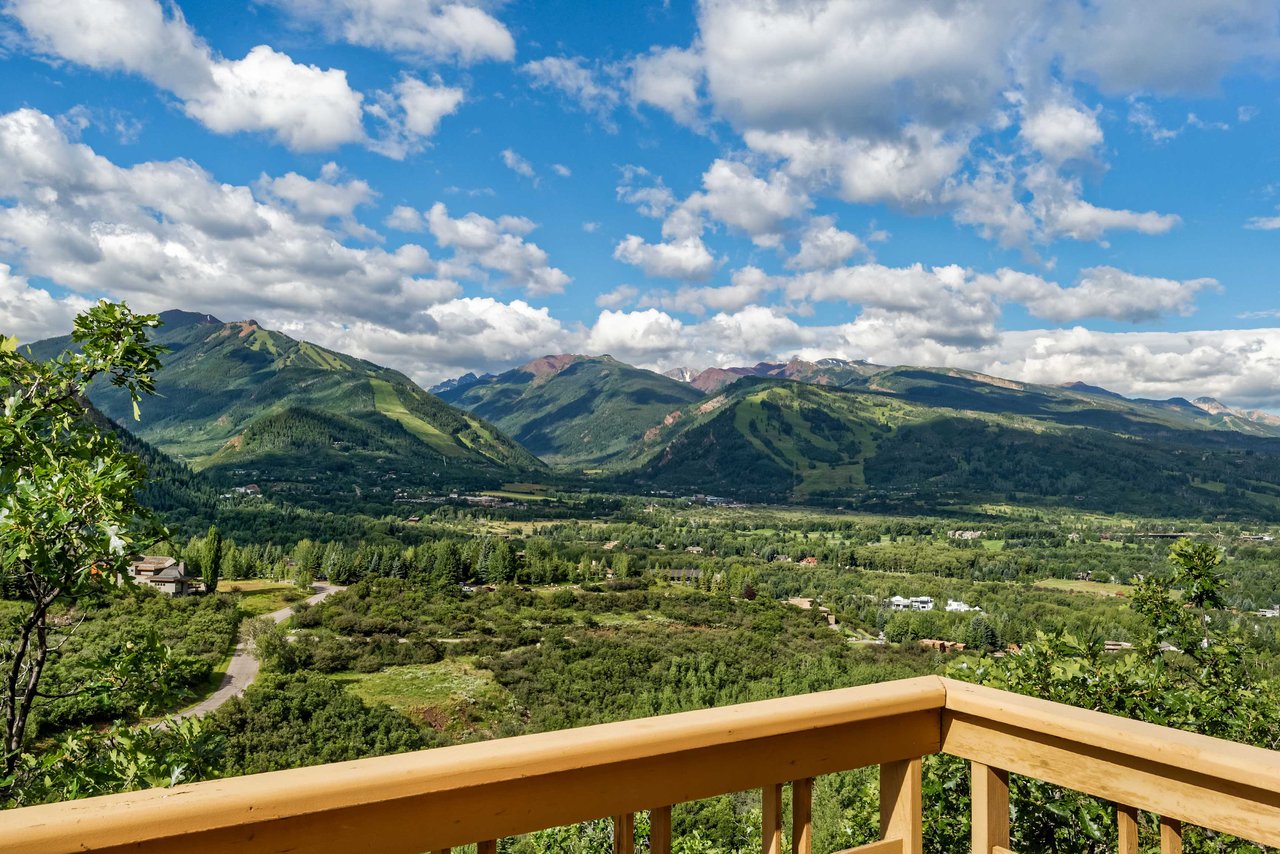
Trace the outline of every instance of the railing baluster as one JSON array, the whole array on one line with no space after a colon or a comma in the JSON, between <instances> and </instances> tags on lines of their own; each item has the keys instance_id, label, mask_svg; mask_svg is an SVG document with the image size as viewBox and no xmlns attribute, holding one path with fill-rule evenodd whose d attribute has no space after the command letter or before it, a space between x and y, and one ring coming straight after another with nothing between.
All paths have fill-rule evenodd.
<instances>
[{"instance_id":1,"label":"railing baluster","mask_svg":"<svg viewBox=\"0 0 1280 854\"><path fill-rule=\"evenodd\" d=\"M649 811L649 854L671 854L671 807L655 807Z\"/></svg>"},{"instance_id":2,"label":"railing baluster","mask_svg":"<svg viewBox=\"0 0 1280 854\"><path fill-rule=\"evenodd\" d=\"M782 784L774 784L762 788L762 848L763 854L782 854L782 800L783 788Z\"/></svg>"},{"instance_id":3,"label":"railing baluster","mask_svg":"<svg viewBox=\"0 0 1280 854\"><path fill-rule=\"evenodd\" d=\"M1010 818L1008 773L977 762L971 762L972 850L975 854L990 854L1000 848L1008 848L1010 841Z\"/></svg>"},{"instance_id":4,"label":"railing baluster","mask_svg":"<svg viewBox=\"0 0 1280 854\"><path fill-rule=\"evenodd\" d=\"M1161 854L1182 854L1182 825L1180 821L1162 816L1160 820L1160 834Z\"/></svg>"},{"instance_id":5,"label":"railing baluster","mask_svg":"<svg viewBox=\"0 0 1280 854\"><path fill-rule=\"evenodd\" d=\"M634 854L634 814L627 813L614 817L614 854Z\"/></svg>"},{"instance_id":6,"label":"railing baluster","mask_svg":"<svg viewBox=\"0 0 1280 854\"><path fill-rule=\"evenodd\" d=\"M881 834L884 839L902 839L902 854L923 854L922 825L921 760L917 758L882 764L880 768L880 800Z\"/></svg>"},{"instance_id":7,"label":"railing baluster","mask_svg":"<svg viewBox=\"0 0 1280 854\"><path fill-rule=\"evenodd\" d=\"M486 840L477 843L477 854L497 854L497 840Z\"/></svg>"},{"instance_id":8,"label":"railing baluster","mask_svg":"<svg viewBox=\"0 0 1280 854\"><path fill-rule=\"evenodd\" d=\"M1138 812L1136 808L1117 804L1118 854L1139 854L1139 835Z\"/></svg>"},{"instance_id":9,"label":"railing baluster","mask_svg":"<svg viewBox=\"0 0 1280 854\"><path fill-rule=\"evenodd\" d=\"M810 854L812 843L812 796L813 778L806 778L792 782L792 854Z\"/></svg>"}]
</instances>

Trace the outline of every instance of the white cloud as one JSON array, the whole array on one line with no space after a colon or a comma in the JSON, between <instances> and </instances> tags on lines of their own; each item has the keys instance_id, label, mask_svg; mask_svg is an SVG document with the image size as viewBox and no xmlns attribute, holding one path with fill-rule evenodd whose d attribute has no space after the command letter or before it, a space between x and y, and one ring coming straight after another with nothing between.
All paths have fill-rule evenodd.
<instances>
[{"instance_id":1,"label":"white cloud","mask_svg":"<svg viewBox=\"0 0 1280 854\"><path fill-rule=\"evenodd\" d=\"M572 170L566 165L558 163L554 163L551 168L559 177L567 178L572 176Z\"/></svg>"},{"instance_id":2,"label":"white cloud","mask_svg":"<svg viewBox=\"0 0 1280 854\"><path fill-rule=\"evenodd\" d=\"M636 235L628 235L615 246L613 255L615 259L640 268L649 276L687 280L700 280L708 278L715 269L716 260L699 237L692 236L668 242L653 244Z\"/></svg>"},{"instance_id":3,"label":"white cloud","mask_svg":"<svg viewBox=\"0 0 1280 854\"><path fill-rule=\"evenodd\" d=\"M632 300L642 307L654 307L669 311L676 311L700 315L709 312L729 312L738 311L760 302L767 294L778 289L780 281L756 267L748 266L734 272L731 278L731 284L711 287L680 287L676 292L656 290Z\"/></svg>"},{"instance_id":4,"label":"white cloud","mask_svg":"<svg viewBox=\"0 0 1280 854\"><path fill-rule=\"evenodd\" d=\"M426 231L426 222L420 211L412 207L398 204L384 220L384 224L390 228L408 232L419 232Z\"/></svg>"},{"instance_id":5,"label":"white cloud","mask_svg":"<svg viewBox=\"0 0 1280 854\"><path fill-rule=\"evenodd\" d=\"M787 220L801 215L811 205L807 194L784 173L774 172L766 179L757 177L746 164L717 158L702 176L703 191L690 195L673 216L691 217L703 214L748 234L757 245L774 246L779 243L781 226ZM689 230L674 224L670 227L664 226L664 233L680 234Z\"/></svg>"},{"instance_id":6,"label":"white cloud","mask_svg":"<svg viewBox=\"0 0 1280 854\"><path fill-rule=\"evenodd\" d=\"M20 343L28 343L48 337L67 334L71 328L75 315L91 306L94 301L73 294L62 298L55 298L45 290L30 285L26 277L16 275L8 264L0 264L0 336L16 337Z\"/></svg>"},{"instance_id":7,"label":"white cloud","mask_svg":"<svg viewBox=\"0 0 1280 854\"><path fill-rule=\"evenodd\" d=\"M358 45L379 49L409 60L437 62L452 60L469 63L485 60L511 61L515 52L515 41L507 28L477 3L433 0L266 0L290 14L299 22L321 27L330 37Z\"/></svg>"},{"instance_id":8,"label":"white cloud","mask_svg":"<svg viewBox=\"0 0 1280 854\"><path fill-rule=\"evenodd\" d=\"M795 269L828 269L838 266L858 252L865 249L863 242L855 235L837 228L833 217L822 216L812 218L801 235L799 248L795 255L787 259L786 266Z\"/></svg>"},{"instance_id":9,"label":"white cloud","mask_svg":"<svg viewBox=\"0 0 1280 854\"><path fill-rule=\"evenodd\" d=\"M263 131L290 148L303 151L320 150L366 139L362 124L362 96L350 88L344 71L301 64L263 44L253 48L242 60L217 58L203 41L196 36L176 8L167 13L155 0L69 0L56 4L33 0L11 0L6 7L22 24L38 50L97 69L138 74L179 97L187 113L216 133Z\"/></svg>"},{"instance_id":10,"label":"white cloud","mask_svg":"<svg viewBox=\"0 0 1280 854\"><path fill-rule=\"evenodd\" d=\"M535 87L558 91L581 109L596 116L607 130L614 132L617 128L610 116L621 100L620 93L611 77L616 76L614 72L608 69L602 70L590 67L583 57L546 57L520 66L520 71L528 76Z\"/></svg>"},{"instance_id":11,"label":"white cloud","mask_svg":"<svg viewBox=\"0 0 1280 854\"><path fill-rule=\"evenodd\" d=\"M532 221L518 217L503 217L496 221L475 213L469 213L458 219L451 218L443 203L436 203L426 214L426 224L440 246L455 250L454 258L441 269L453 275L470 278L484 278L489 271L500 274L502 284L520 287L532 296L560 293L571 280L569 276L557 268L550 266L546 252L535 244L524 240L523 236L534 228Z\"/></svg>"},{"instance_id":12,"label":"white cloud","mask_svg":"<svg viewBox=\"0 0 1280 854\"><path fill-rule=\"evenodd\" d=\"M700 130L705 123L700 114L701 105L699 91L703 77L702 59L695 51L676 48L653 48L649 53L638 56L631 62L631 75L628 83L632 105L646 104L668 112L678 123Z\"/></svg>"},{"instance_id":13,"label":"white cloud","mask_svg":"<svg viewBox=\"0 0 1280 854\"><path fill-rule=\"evenodd\" d=\"M1023 119L1020 132L1024 140L1049 161L1058 163L1070 160L1089 158L1103 140L1103 134L1095 113L1084 109L1075 104L1056 101L1041 106Z\"/></svg>"},{"instance_id":14,"label":"white cloud","mask_svg":"<svg viewBox=\"0 0 1280 854\"><path fill-rule=\"evenodd\" d=\"M635 303L639 296L638 289L630 285L620 285L611 291L600 293L595 300L595 304L599 307L609 309L617 309Z\"/></svg>"},{"instance_id":15,"label":"white cloud","mask_svg":"<svg viewBox=\"0 0 1280 854\"><path fill-rule=\"evenodd\" d=\"M367 107L367 111L385 125L385 133L369 146L376 151L394 159L401 159L426 147L430 138L435 134L443 118L455 112L464 100L465 94L460 88L429 84L405 74L397 82L391 92L379 92L374 103Z\"/></svg>"},{"instance_id":16,"label":"white cloud","mask_svg":"<svg viewBox=\"0 0 1280 854\"><path fill-rule=\"evenodd\" d=\"M503 162L506 167L517 174L530 179L536 179L536 173L531 163L512 149L508 148L501 151L501 157Z\"/></svg>"},{"instance_id":17,"label":"white cloud","mask_svg":"<svg viewBox=\"0 0 1280 854\"><path fill-rule=\"evenodd\" d=\"M190 161L148 161L123 169L84 145L70 142L50 117L29 108L0 116L0 200L0 251L21 258L24 273L45 278L81 294L98 295L105 289L147 311L180 306L234 316L326 312L382 323L458 295L457 283L437 277L437 265L423 247L408 243L393 250L348 247L324 219L334 211L338 220L369 196L357 181L340 181L336 170L323 170L320 182L294 175L259 181L260 201L248 187L221 183Z\"/></svg>"},{"instance_id":18,"label":"white cloud","mask_svg":"<svg viewBox=\"0 0 1280 854\"><path fill-rule=\"evenodd\" d=\"M1100 318L1136 323L1154 321L1170 315L1188 316L1195 312L1195 297L1204 289L1217 289L1218 283L1212 279L1175 280L1137 275L1111 267L1102 266L1083 270L1078 281L1073 286L1065 288L1034 276L1002 270L993 278L979 277L996 295L1023 303L1033 316L1060 322L1069 322L1087 318Z\"/></svg>"},{"instance_id":19,"label":"white cloud","mask_svg":"<svg viewBox=\"0 0 1280 854\"><path fill-rule=\"evenodd\" d=\"M322 168L319 180L312 180L293 172L273 178L263 174L255 186L261 195L277 203L287 205L293 209L300 219L317 222L337 219L346 231L355 236L367 238L375 236L355 220L355 208L371 204L377 196L368 183L358 179L342 180L342 170L331 161Z\"/></svg>"},{"instance_id":20,"label":"white cloud","mask_svg":"<svg viewBox=\"0 0 1280 854\"><path fill-rule=\"evenodd\" d=\"M1275 215L1271 216L1263 216L1250 218L1245 224L1245 228L1251 230L1261 230L1265 231L1280 230L1280 215Z\"/></svg>"}]
</instances>

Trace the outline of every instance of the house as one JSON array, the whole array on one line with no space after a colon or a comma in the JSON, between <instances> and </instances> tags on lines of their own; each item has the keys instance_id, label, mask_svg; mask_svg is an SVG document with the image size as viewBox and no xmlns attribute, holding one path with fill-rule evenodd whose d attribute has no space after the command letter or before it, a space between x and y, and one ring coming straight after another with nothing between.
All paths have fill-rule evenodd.
<instances>
[{"instance_id":1,"label":"house","mask_svg":"<svg viewBox=\"0 0 1280 854\"><path fill-rule=\"evenodd\" d=\"M980 539L984 536L985 532L980 530L952 530L948 532L948 537L952 539L965 540L973 540Z\"/></svg>"},{"instance_id":2,"label":"house","mask_svg":"<svg viewBox=\"0 0 1280 854\"><path fill-rule=\"evenodd\" d=\"M971 606L962 601L954 600L948 600L945 609L947 612L958 613L965 613L975 611L979 611L983 610L977 606Z\"/></svg>"},{"instance_id":3,"label":"house","mask_svg":"<svg viewBox=\"0 0 1280 854\"><path fill-rule=\"evenodd\" d=\"M934 607L934 600L930 597L925 596L906 598L895 595L884 601L892 610L899 611L931 611Z\"/></svg>"},{"instance_id":4,"label":"house","mask_svg":"<svg viewBox=\"0 0 1280 854\"><path fill-rule=\"evenodd\" d=\"M799 563L804 566L817 566L819 562L817 557L810 556L802 559Z\"/></svg>"},{"instance_id":5,"label":"house","mask_svg":"<svg viewBox=\"0 0 1280 854\"><path fill-rule=\"evenodd\" d=\"M685 549L686 553L695 554L703 554L704 550L702 546L690 546Z\"/></svg>"},{"instance_id":6,"label":"house","mask_svg":"<svg viewBox=\"0 0 1280 854\"><path fill-rule=\"evenodd\" d=\"M136 584L149 586L168 596L184 596L203 590L203 583L198 579L187 575L186 563L169 556L143 556L130 563L128 573Z\"/></svg>"},{"instance_id":7,"label":"house","mask_svg":"<svg viewBox=\"0 0 1280 854\"><path fill-rule=\"evenodd\" d=\"M965 643L936 639L923 639L919 641L919 645L924 648L933 650L944 654L963 651L966 647Z\"/></svg>"}]
</instances>

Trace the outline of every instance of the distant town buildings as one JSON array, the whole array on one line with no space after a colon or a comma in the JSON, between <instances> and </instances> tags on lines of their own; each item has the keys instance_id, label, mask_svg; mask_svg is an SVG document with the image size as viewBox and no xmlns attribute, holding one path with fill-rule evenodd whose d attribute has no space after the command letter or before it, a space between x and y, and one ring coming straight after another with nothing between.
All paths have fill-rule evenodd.
<instances>
[{"instance_id":1,"label":"distant town buildings","mask_svg":"<svg viewBox=\"0 0 1280 854\"><path fill-rule=\"evenodd\" d=\"M952 530L948 532L948 537L952 539L963 540L972 540L981 539L986 532L978 530Z\"/></svg>"},{"instance_id":2,"label":"distant town buildings","mask_svg":"<svg viewBox=\"0 0 1280 854\"><path fill-rule=\"evenodd\" d=\"M905 598L900 596L895 595L884 601L893 611L930 611L934 609L934 600L930 597L925 596Z\"/></svg>"}]
</instances>

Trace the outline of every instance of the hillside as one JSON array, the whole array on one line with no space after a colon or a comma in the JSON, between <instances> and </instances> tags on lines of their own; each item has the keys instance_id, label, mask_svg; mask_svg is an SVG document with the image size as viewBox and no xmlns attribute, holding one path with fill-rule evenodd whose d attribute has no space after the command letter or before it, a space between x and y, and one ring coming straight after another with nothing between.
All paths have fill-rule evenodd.
<instances>
[{"instance_id":1,"label":"hillside","mask_svg":"<svg viewBox=\"0 0 1280 854\"><path fill-rule=\"evenodd\" d=\"M692 416L653 432L635 453L618 479L634 486L685 494L697 492L757 501L792 501L877 509L961 506L1009 501L1107 511L1138 510L1156 515L1239 515L1280 519L1280 440L1219 428L1174 404L1161 407L1072 390L1036 387L951 372L898 369L870 377L866 389L850 390L762 378L744 378L698 408Z\"/></svg>"},{"instance_id":2,"label":"hillside","mask_svg":"<svg viewBox=\"0 0 1280 854\"><path fill-rule=\"evenodd\" d=\"M128 396L104 383L91 388L90 399L109 418L128 425L142 439L194 468L223 473L233 481L251 481L299 496L322 496L359 491L392 494L400 487L442 489L499 483L504 476L542 467L538 461L494 427L425 392L399 372L266 329L251 320L224 324L208 315L166 311L155 339L170 348L156 377L157 396L146 401L141 422L133 422ZM33 358L53 358L70 344L68 337L37 342L28 349Z\"/></svg>"},{"instance_id":3,"label":"hillside","mask_svg":"<svg viewBox=\"0 0 1280 854\"><path fill-rule=\"evenodd\" d=\"M608 356L596 357L560 355L543 357L505 373L442 392L443 399L492 422L546 462L564 465L595 465L627 451L649 430L674 412L703 398L700 390L660 374L626 365Z\"/></svg>"},{"instance_id":4,"label":"hillside","mask_svg":"<svg viewBox=\"0 0 1280 854\"><path fill-rule=\"evenodd\" d=\"M793 359L785 363L761 362L752 367L708 368L700 371L688 368L679 368L669 371L665 375L689 384L701 391L711 394L721 390L742 377L768 377L792 380L814 384L838 387L859 383L866 377L884 368L867 362L827 358L813 362L797 359Z\"/></svg>"}]
</instances>

